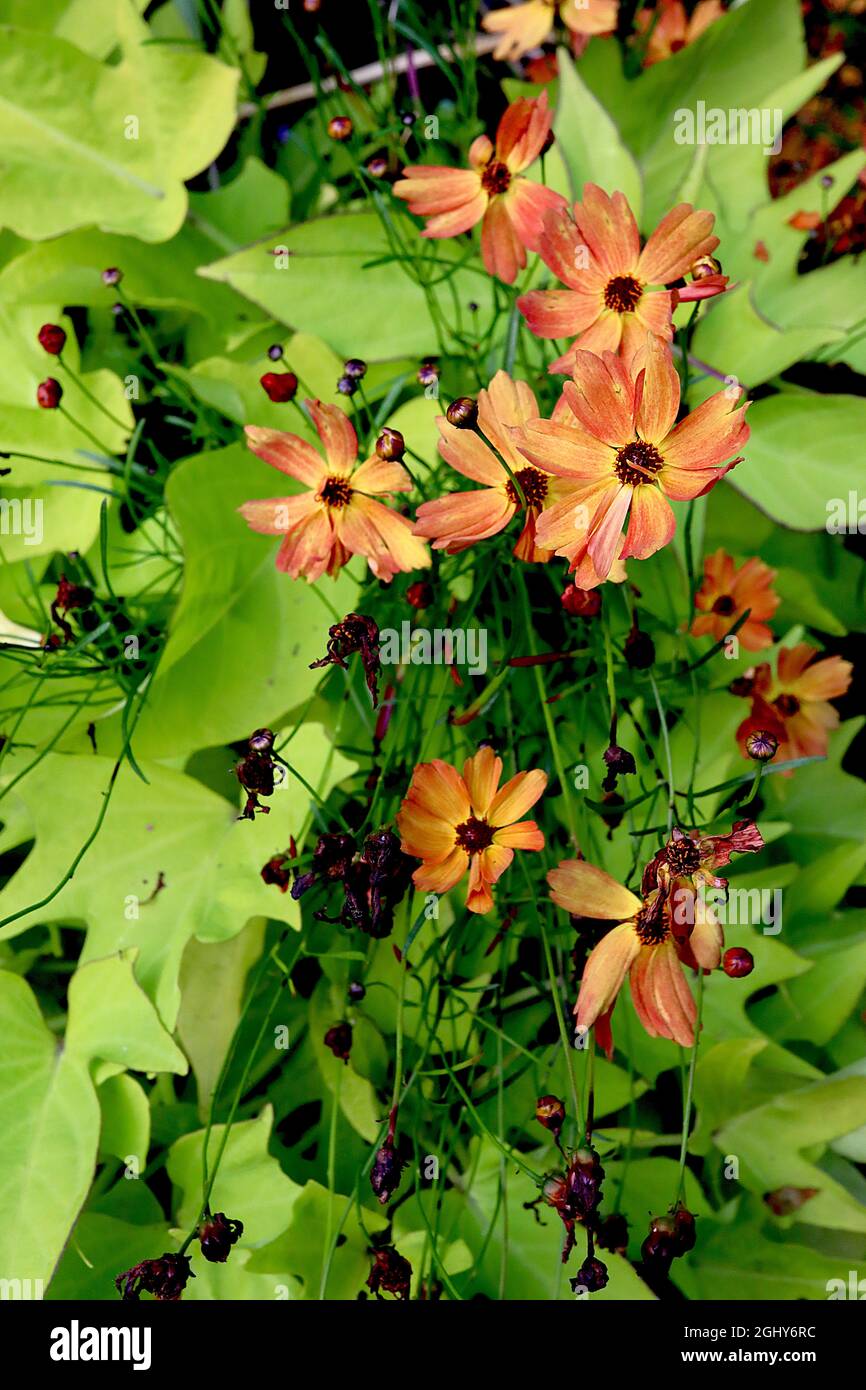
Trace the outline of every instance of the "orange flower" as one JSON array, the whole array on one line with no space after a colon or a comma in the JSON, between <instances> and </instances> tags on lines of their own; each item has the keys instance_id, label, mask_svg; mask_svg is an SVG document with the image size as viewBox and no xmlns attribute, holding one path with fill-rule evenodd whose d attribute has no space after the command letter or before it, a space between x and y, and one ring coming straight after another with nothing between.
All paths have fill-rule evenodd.
<instances>
[{"instance_id":1,"label":"orange flower","mask_svg":"<svg viewBox=\"0 0 866 1390\"><path fill-rule=\"evenodd\" d=\"M408 166L404 177L393 186L395 195L406 200L412 213L429 219L422 235L429 238L451 237L466 231L482 221L481 248L485 269L510 285L526 263L526 250L538 250L544 213L565 204L563 198L552 190L519 176L538 158L549 136L552 117L544 91L536 100L522 99L508 106L498 126L495 146L485 134L476 138L469 149L470 170L428 165Z\"/></svg>"},{"instance_id":2,"label":"orange flower","mask_svg":"<svg viewBox=\"0 0 866 1390\"><path fill-rule=\"evenodd\" d=\"M671 56L693 42L713 23L726 12L719 0L700 0L689 17L681 0L660 0L659 10L641 10L636 17L636 28L640 34L652 29L643 62L644 67L652 65Z\"/></svg>"},{"instance_id":3,"label":"orange flower","mask_svg":"<svg viewBox=\"0 0 866 1390\"><path fill-rule=\"evenodd\" d=\"M751 691L752 705L750 714L737 729L737 737L744 755L748 757L746 741L751 733L766 730L780 741L775 761L782 762L810 756L827 756L829 732L836 729L839 723L838 711L828 702L846 693L851 682L853 668L851 663L835 655L815 662L819 650L805 643L789 648L780 648L777 659L777 672L773 676L769 663L761 663L756 669Z\"/></svg>"},{"instance_id":4,"label":"orange flower","mask_svg":"<svg viewBox=\"0 0 866 1390\"><path fill-rule=\"evenodd\" d=\"M519 820L537 802L547 783L546 773L537 769L517 774L500 789L502 762L487 745L465 761L462 776L451 765L438 759L416 766L406 798L396 818L404 852L424 861L412 876L419 891L443 893L454 887L469 869L467 908L475 913L488 913L494 905L490 889L512 861L514 849L542 850L545 837L534 821Z\"/></svg>"},{"instance_id":5,"label":"orange flower","mask_svg":"<svg viewBox=\"0 0 866 1390\"><path fill-rule=\"evenodd\" d=\"M290 496L250 501L238 508L252 529L266 535L285 535L277 555L276 567L295 578L302 574L311 582L326 572L334 577L353 554L364 555L376 577L389 582L395 573L429 565L432 561L424 545L412 533L412 524L376 498L411 490L413 482L400 464L373 456L357 467L358 441L351 423L337 406L309 400L305 402L321 441L325 457L299 436L273 429L247 426L245 431L250 448L266 462L305 485L307 490Z\"/></svg>"},{"instance_id":6,"label":"orange flower","mask_svg":"<svg viewBox=\"0 0 866 1390\"><path fill-rule=\"evenodd\" d=\"M515 61L531 49L538 47L550 37L554 26L554 15L557 10L562 21L573 33L584 35L606 34L615 30L617 22L618 0L586 0L585 4L579 6L571 0L526 0L526 2L495 10L484 15L481 22L484 30L503 34L493 53L493 58Z\"/></svg>"},{"instance_id":7,"label":"orange flower","mask_svg":"<svg viewBox=\"0 0 866 1390\"><path fill-rule=\"evenodd\" d=\"M565 861L546 875L554 902L571 914L616 922L591 952L585 966L575 1011L577 1034L583 1034L598 1023L599 1039L610 1057L613 1048L609 1017L628 974L635 1010L648 1035L671 1039L686 1047L693 1045L696 1006L681 965L683 952L687 949L689 962L709 971L719 966L723 944L722 927L708 906L699 903L691 931L681 942L672 932L665 891L654 888L643 901L601 870L581 860Z\"/></svg>"},{"instance_id":8,"label":"orange flower","mask_svg":"<svg viewBox=\"0 0 866 1390\"><path fill-rule=\"evenodd\" d=\"M538 543L569 559L578 587L589 588L608 577L617 557L646 559L671 541L676 521L668 500L690 500L709 491L738 460L729 461L750 434L744 419L746 405L736 406L740 391L731 397L727 388L708 399L677 425L680 385L668 351L659 340L648 334L643 366L630 368L613 353L576 352L574 381L564 385L563 397L574 419L569 425L563 417L530 422L515 439L520 450L532 463L573 482L570 488L541 512L536 529ZM621 528L629 520L624 538Z\"/></svg>"},{"instance_id":9,"label":"orange flower","mask_svg":"<svg viewBox=\"0 0 866 1390\"><path fill-rule=\"evenodd\" d=\"M745 650L756 651L772 645L774 639L772 631L763 620L773 616L781 600L771 587L777 573L756 557L750 557L739 569L731 556L719 548L713 555L706 557L704 564L704 580L695 597L695 606L699 611L689 631L695 636L711 635L717 640L723 638L744 611L749 609L749 617L736 633Z\"/></svg>"},{"instance_id":10,"label":"orange flower","mask_svg":"<svg viewBox=\"0 0 866 1390\"><path fill-rule=\"evenodd\" d=\"M444 416L437 417L440 455L458 472L484 486L479 490L455 492L419 506L414 534L433 539L433 548L454 554L505 529L522 506L515 487L496 452L505 459L517 478L526 501L526 519L514 553L526 561L547 561L552 553L535 547L535 522L548 491L549 475L527 464L511 440L510 427L520 427L538 415L537 401L527 383L512 380L505 371L498 371L486 390L478 392L478 427L492 449L476 431L454 427Z\"/></svg>"},{"instance_id":11,"label":"orange flower","mask_svg":"<svg viewBox=\"0 0 866 1390\"><path fill-rule=\"evenodd\" d=\"M625 196L618 191L611 197L592 182L584 186L584 202L574 204L574 221L564 206L546 213L538 248L543 260L567 289L533 290L517 299L532 334L545 338L577 338L568 350L549 366L549 371L570 374L577 348L594 352L615 351L630 360L643 346L648 330L665 344L672 339L671 315L676 303L673 291L649 291L649 285L663 286L683 277L700 258L709 255L719 244L712 232L715 216L707 211L695 211L689 203L678 204L664 218L641 251L638 228Z\"/></svg>"}]
</instances>

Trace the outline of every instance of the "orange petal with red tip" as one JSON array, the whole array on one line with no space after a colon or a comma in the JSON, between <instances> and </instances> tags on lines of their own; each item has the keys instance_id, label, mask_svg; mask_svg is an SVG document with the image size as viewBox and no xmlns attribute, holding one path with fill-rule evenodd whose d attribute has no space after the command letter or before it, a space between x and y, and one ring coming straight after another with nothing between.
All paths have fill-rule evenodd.
<instances>
[{"instance_id":1,"label":"orange petal with red tip","mask_svg":"<svg viewBox=\"0 0 866 1390\"><path fill-rule=\"evenodd\" d=\"M404 176L394 184L393 193L408 203L410 212L420 216L429 216L449 212L464 207L474 199L481 190L478 172L442 166L410 166L404 170Z\"/></svg>"},{"instance_id":2,"label":"orange petal with red tip","mask_svg":"<svg viewBox=\"0 0 866 1390\"><path fill-rule=\"evenodd\" d=\"M648 284L667 284L684 276L699 258L712 253L719 244L719 238L712 234L715 218L711 212L703 210L695 211L689 203L677 204L664 218L650 237L640 256L637 266L637 277Z\"/></svg>"},{"instance_id":3,"label":"orange petal with red tip","mask_svg":"<svg viewBox=\"0 0 866 1390\"><path fill-rule=\"evenodd\" d=\"M747 405L739 406L721 390L706 400L677 425L663 442L662 449L666 463L678 470L707 470L719 466L741 450L747 441L750 431L745 419Z\"/></svg>"},{"instance_id":4,"label":"orange petal with red tip","mask_svg":"<svg viewBox=\"0 0 866 1390\"><path fill-rule=\"evenodd\" d=\"M645 559L664 547L672 540L676 529L676 521L672 508L661 492L653 485L642 485L634 489L628 527L624 546L621 553L623 559L632 558Z\"/></svg>"},{"instance_id":5,"label":"orange petal with red tip","mask_svg":"<svg viewBox=\"0 0 866 1390\"><path fill-rule=\"evenodd\" d=\"M633 273L637 267L640 250L640 242L637 226L625 195L619 191L610 196L597 185L588 182L584 187L583 203L575 203L574 213L575 220L593 258L608 277Z\"/></svg>"},{"instance_id":6,"label":"orange petal with red tip","mask_svg":"<svg viewBox=\"0 0 866 1390\"><path fill-rule=\"evenodd\" d=\"M485 488L474 492L457 492L423 503L418 509L414 528L415 534L432 540L434 549L456 553L479 541L501 532L511 520L518 508L502 489Z\"/></svg>"},{"instance_id":7,"label":"orange petal with red tip","mask_svg":"<svg viewBox=\"0 0 866 1390\"><path fill-rule=\"evenodd\" d=\"M507 204L503 197L499 196L489 201L482 223L481 242L482 257L486 270L508 284L512 284L520 270L526 266L526 253L509 216Z\"/></svg>"},{"instance_id":8,"label":"orange petal with red tip","mask_svg":"<svg viewBox=\"0 0 866 1390\"><path fill-rule=\"evenodd\" d=\"M356 433L345 413L338 406L308 399L304 401L322 443L330 472L340 475L349 475L357 463L358 445Z\"/></svg>"},{"instance_id":9,"label":"orange petal with red tip","mask_svg":"<svg viewBox=\"0 0 866 1390\"><path fill-rule=\"evenodd\" d=\"M516 178L504 196L510 218L519 238L527 249L537 252L542 236L543 218L563 202L561 196L553 190L524 178Z\"/></svg>"},{"instance_id":10,"label":"orange petal with red tip","mask_svg":"<svg viewBox=\"0 0 866 1390\"><path fill-rule=\"evenodd\" d=\"M642 363L644 375L643 387L635 419L638 434L643 439L658 445L666 438L675 423L680 401L680 384L678 375L674 367L670 350L653 335L645 335Z\"/></svg>"},{"instance_id":11,"label":"orange petal with red tip","mask_svg":"<svg viewBox=\"0 0 866 1390\"><path fill-rule=\"evenodd\" d=\"M591 435L616 449L634 438L635 382L622 360L609 351L600 356L584 351L577 351L574 356L573 381L564 384L563 393L579 425Z\"/></svg>"},{"instance_id":12,"label":"orange petal with red tip","mask_svg":"<svg viewBox=\"0 0 866 1390\"><path fill-rule=\"evenodd\" d=\"M269 428L254 426L245 426L245 435L250 449L267 463L312 488L316 490L328 475L328 469L320 454L308 442L293 434Z\"/></svg>"}]
</instances>

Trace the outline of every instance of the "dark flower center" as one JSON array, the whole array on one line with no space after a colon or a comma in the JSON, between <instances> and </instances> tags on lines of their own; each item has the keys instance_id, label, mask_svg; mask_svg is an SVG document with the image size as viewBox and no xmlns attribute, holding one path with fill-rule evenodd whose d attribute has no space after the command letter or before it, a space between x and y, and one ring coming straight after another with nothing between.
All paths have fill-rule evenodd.
<instances>
[{"instance_id":1,"label":"dark flower center","mask_svg":"<svg viewBox=\"0 0 866 1390\"><path fill-rule=\"evenodd\" d=\"M617 452L614 466L616 475L622 483L636 486L650 482L663 466L664 459L657 449L648 442L638 439L626 445Z\"/></svg>"},{"instance_id":2,"label":"dark flower center","mask_svg":"<svg viewBox=\"0 0 866 1390\"><path fill-rule=\"evenodd\" d=\"M494 159L487 164L482 174L481 180L483 189L492 196L504 193L508 190L511 180L511 174L507 166L503 163Z\"/></svg>"},{"instance_id":3,"label":"dark flower center","mask_svg":"<svg viewBox=\"0 0 866 1390\"><path fill-rule=\"evenodd\" d=\"M332 507L341 508L345 506L350 502L352 494L352 488L345 478L337 476L330 476L325 481L319 494L319 499L327 505Z\"/></svg>"},{"instance_id":4,"label":"dark flower center","mask_svg":"<svg viewBox=\"0 0 866 1390\"><path fill-rule=\"evenodd\" d=\"M635 920L635 931L640 941L643 946L656 946L662 944L667 938L669 934L669 929L662 912L662 901L660 897L653 906L641 909Z\"/></svg>"},{"instance_id":5,"label":"dark flower center","mask_svg":"<svg viewBox=\"0 0 866 1390\"><path fill-rule=\"evenodd\" d=\"M776 698L773 703L775 707L784 718L788 718L797 714L800 709L800 703L797 697L787 693L783 693Z\"/></svg>"},{"instance_id":6,"label":"dark flower center","mask_svg":"<svg viewBox=\"0 0 866 1390\"><path fill-rule=\"evenodd\" d=\"M614 276L607 284L604 291L604 299L606 307L622 314L633 311L641 298L643 291L643 285L631 275Z\"/></svg>"},{"instance_id":7,"label":"dark flower center","mask_svg":"<svg viewBox=\"0 0 866 1390\"><path fill-rule=\"evenodd\" d=\"M665 857L667 862L674 874L686 874L694 872L700 866L700 852L696 843L687 836L682 839L669 842L665 850Z\"/></svg>"},{"instance_id":8,"label":"dark flower center","mask_svg":"<svg viewBox=\"0 0 866 1390\"><path fill-rule=\"evenodd\" d=\"M517 472L516 477L528 507L541 508L548 493L549 480L547 476L533 467L526 467ZM515 505L520 505L520 500L513 483L509 478L505 489L510 501Z\"/></svg>"},{"instance_id":9,"label":"dark flower center","mask_svg":"<svg viewBox=\"0 0 866 1390\"><path fill-rule=\"evenodd\" d=\"M468 820L456 827L456 836L457 844L469 854L477 853L489 847L493 840L494 830L486 821L471 816Z\"/></svg>"},{"instance_id":10,"label":"dark flower center","mask_svg":"<svg viewBox=\"0 0 866 1390\"><path fill-rule=\"evenodd\" d=\"M722 616L729 616L733 614L736 606L733 598L729 595L721 595L715 602L712 609L713 613Z\"/></svg>"}]
</instances>

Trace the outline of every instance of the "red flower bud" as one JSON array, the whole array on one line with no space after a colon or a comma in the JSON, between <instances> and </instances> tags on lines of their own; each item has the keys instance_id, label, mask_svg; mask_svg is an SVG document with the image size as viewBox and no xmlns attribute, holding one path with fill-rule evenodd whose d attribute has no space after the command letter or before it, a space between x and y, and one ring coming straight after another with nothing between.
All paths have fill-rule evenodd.
<instances>
[{"instance_id":1,"label":"red flower bud","mask_svg":"<svg viewBox=\"0 0 866 1390\"><path fill-rule=\"evenodd\" d=\"M752 955L746 948L730 948L725 952L722 963L724 973L731 978L741 978L751 974L754 968L754 960Z\"/></svg>"},{"instance_id":2,"label":"red flower bud","mask_svg":"<svg viewBox=\"0 0 866 1390\"><path fill-rule=\"evenodd\" d=\"M297 393L298 385L298 379L293 372L279 373L267 372L260 379L260 383L270 400L275 403L287 403L292 401Z\"/></svg>"},{"instance_id":3,"label":"red flower bud","mask_svg":"<svg viewBox=\"0 0 866 1390\"><path fill-rule=\"evenodd\" d=\"M58 380L48 377L38 385L36 395L37 403L41 408L50 409L58 408L63 394L63 390Z\"/></svg>"},{"instance_id":4,"label":"red flower bud","mask_svg":"<svg viewBox=\"0 0 866 1390\"><path fill-rule=\"evenodd\" d=\"M595 616L599 613L602 603L601 593L598 589L586 590L578 588L573 584L568 584L561 597L562 606L570 615L590 618Z\"/></svg>"},{"instance_id":5,"label":"red flower bud","mask_svg":"<svg viewBox=\"0 0 866 1390\"><path fill-rule=\"evenodd\" d=\"M418 580L410 584L406 592L406 599L411 606L419 610L426 609L432 603L434 595L432 586L428 581Z\"/></svg>"},{"instance_id":6,"label":"red flower bud","mask_svg":"<svg viewBox=\"0 0 866 1390\"><path fill-rule=\"evenodd\" d=\"M537 1100L535 1118L541 1125L552 1133L555 1139L559 1139L566 1116L565 1104L562 1100L552 1095L544 1095Z\"/></svg>"},{"instance_id":7,"label":"red flower bud","mask_svg":"<svg viewBox=\"0 0 866 1390\"><path fill-rule=\"evenodd\" d=\"M353 132L353 121L347 116L343 115L339 115L331 118L328 123L327 129L329 137L335 140L341 142L345 141L350 138Z\"/></svg>"},{"instance_id":8,"label":"red flower bud","mask_svg":"<svg viewBox=\"0 0 866 1390\"><path fill-rule=\"evenodd\" d=\"M386 427L381 430L376 442L375 451L378 457L386 461L398 461L403 458L405 451L405 442L402 432Z\"/></svg>"},{"instance_id":9,"label":"red flower bud","mask_svg":"<svg viewBox=\"0 0 866 1390\"><path fill-rule=\"evenodd\" d=\"M457 428L473 428L477 422L478 412L477 402L468 397L460 397L455 400L447 407L446 418L451 425Z\"/></svg>"},{"instance_id":10,"label":"red flower bud","mask_svg":"<svg viewBox=\"0 0 866 1390\"><path fill-rule=\"evenodd\" d=\"M37 336L40 344L46 352L52 355L58 355L62 352L67 336L65 331L61 326L49 323L42 326Z\"/></svg>"}]
</instances>

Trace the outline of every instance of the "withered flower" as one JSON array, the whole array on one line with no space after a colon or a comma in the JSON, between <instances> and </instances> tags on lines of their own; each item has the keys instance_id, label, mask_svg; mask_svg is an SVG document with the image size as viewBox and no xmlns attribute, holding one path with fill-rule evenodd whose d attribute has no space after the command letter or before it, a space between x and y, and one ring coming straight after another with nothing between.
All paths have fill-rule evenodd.
<instances>
[{"instance_id":1,"label":"withered flower","mask_svg":"<svg viewBox=\"0 0 866 1390\"><path fill-rule=\"evenodd\" d=\"M146 1260L116 1276L114 1283L123 1301L138 1301L142 1292L148 1293L160 1301L176 1301L180 1299L189 1279L194 1278L189 1257L177 1253L167 1252L157 1259Z\"/></svg>"},{"instance_id":2,"label":"withered flower","mask_svg":"<svg viewBox=\"0 0 866 1390\"><path fill-rule=\"evenodd\" d=\"M219 1212L203 1220L198 1231L202 1254L210 1262L224 1263L228 1258L231 1248L243 1233L243 1222L225 1217L225 1213Z\"/></svg>"},{"instance_id":3,"label":"withered flower","mask_svg":"<svg viewBox=\"0 0 866 1390\"><path fill-rule=\"evenodd\" d=\"M353 1038L351 1025L345 1020L329 1028L324 1037L324 1043L333 1053L335 1057L347 1064L350 1056Z\"/></svg>"},{"instance_id":4,"label":"withered flower","mask_svg":"<svg viewBox=\"0 0 866 1390\"><path fill-rule=\"evenodd\" d=\"M389 1293L404 1301L409 1297L412 1273L412 1267L408 1260L401 1256L393 1246L382 1246L374 1252L374 1262L366 1283L376 1297L380 1298L382 1292Z\"/></svg>"},{"instance_id":5,"label":"withered flower","mask_svg":"<svg viewBox=\"0 0 866 1390\"><path fill-rule=\"evenodd\" d=\"M330 627L326 656L310 664L310 669L316 669L334 664L348 670L347 656L356 653L360 654L366 681L375 708L378 703L378 676L380 668L379 629L374 619L355 613L350 613L338 623Z\"/></svg>"}]
</instances>

